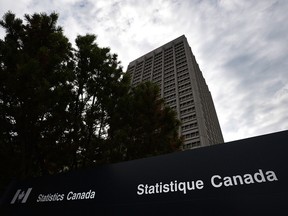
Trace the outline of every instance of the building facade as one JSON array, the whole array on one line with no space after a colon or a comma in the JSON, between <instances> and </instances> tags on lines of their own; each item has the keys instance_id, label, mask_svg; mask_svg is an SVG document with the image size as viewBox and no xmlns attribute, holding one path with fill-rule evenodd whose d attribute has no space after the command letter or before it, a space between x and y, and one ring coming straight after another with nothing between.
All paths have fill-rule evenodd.
<instances>
[{"instance_id":1,"label":"building facade","mask_svg":"<svg viewBox=\"0 0 288 216\"><path fill-rule=\"evenodd\" d=\"M224 142L220 126L218 120L212 97L207 85L185 36L184 35L160 47L133 61L129 63L127 73L131 74L132 87L140 83L140 82L151 81L159 85L162 99L163 97L166 104L177 112L177 116L181 123L178 133L184 137L184 143L182 147L183 150L206 146Z\"/></svg>"}]
</instances>

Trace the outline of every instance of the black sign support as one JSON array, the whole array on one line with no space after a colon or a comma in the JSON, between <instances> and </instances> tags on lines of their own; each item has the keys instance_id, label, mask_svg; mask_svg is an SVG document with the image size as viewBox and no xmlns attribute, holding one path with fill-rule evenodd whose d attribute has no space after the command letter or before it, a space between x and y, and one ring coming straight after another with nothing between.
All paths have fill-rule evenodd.
<instances>
[{"instance_id":1,"label":"black sign support","mask_svg":"<svg viewBox=\"0 0 288 216\"><path fill-rule=\"evenodd\" d=\"M0 215L108 215L238 215L288 215L288 131L276 133L203 148L121 163L103 166L92 169L73 172L12 183L1 201Z\"/></svg>"}]
</instances>

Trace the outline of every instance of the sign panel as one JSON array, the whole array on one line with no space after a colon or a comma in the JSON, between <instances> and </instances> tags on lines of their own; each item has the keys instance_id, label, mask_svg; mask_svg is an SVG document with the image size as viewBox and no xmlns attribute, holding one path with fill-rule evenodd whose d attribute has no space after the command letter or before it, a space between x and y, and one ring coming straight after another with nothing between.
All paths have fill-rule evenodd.
<instances>
[{"instance_id":1,"label":"sign panel","mask_svg":"<svg viewBox=\"0 0 288 216\"><path fill-rule=\"evenodd\" d=\"M25 181L12 183L2 200L0 214L5 215L97 215L193 215L288 215L288 173L287 169L288 159L288 131L276 133L203 148L121 163L103 166L92 169L32 179Z\"/></svg>"}]
</instances>

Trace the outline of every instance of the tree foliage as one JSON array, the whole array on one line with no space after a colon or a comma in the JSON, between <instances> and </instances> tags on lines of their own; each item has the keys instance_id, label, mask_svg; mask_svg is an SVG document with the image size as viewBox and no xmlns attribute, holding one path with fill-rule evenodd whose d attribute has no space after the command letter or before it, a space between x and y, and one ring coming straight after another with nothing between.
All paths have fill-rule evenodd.
<instances>
[{"instance_id":1,"label":"tree foliage","mask_svg":"<svg viewBox=\"0 0 288 216\"><path fill-rule=\"evenodd\" d=\"M12 12L7 12L0 23L6 32L5 38L0 40L0 141L1 175L8 179L12 177L23 178L56 173L103 163L123 161L165 153L177 150L181 142L177 134L179 123L172 110L164 106L163 100L159 98L159 88L151 83L145 83L134 88L130 87L130 77L123 72L116 54L111 54L110 49L106 47L102 48L97 45L95 35L78 36L75 41L76 45L74 49L57 24L58 17L57 13L25 15L25 20L17 18Z\"/></svg>"},{"instance_id":2,"label":"tree foliage","mask_svg":"<svg viewBox=\"0 0 288 216\"><path fill-rule=\"evenodd\" d=\"M168 107L164 106L164 100L159 98L159 90L158 86L150 82L146 82L132 88L128 95L125 95L125 98L121 98L122 100L111 115L111 119L108 139L109 143L110 159L113 161L128 160L167 153L177 151L182 141L178 136L178 129L180 122L176 118L176 113Z\"/></svg>"},{"instance_id":3,"label":"tree foliage","mask_svg":"<svg viewBox=\"0 0 288 216\"><path fill-rule=\"evenodd\" d=\"M62 147L58 146L59 140L64 136L65 128L69 126L67 120L68 113L67 106L70 102L73 77L73 70L68 67L72 55L71 50L71 46L66 37L62 34L62 29L56 26L58 16L55 14L48 15L44 14L25 15L27 23L23 24L23 20L15 18L14 14L8 12L3 18L0 24L5 28L6 32L5 39L0 41L0 62L1 66L0 73L0 81L1 139L1 158L9 157L4 164L11 162L9 169L14 174L24 177L46 173L52 165L48 163ZM14 160L10 160L12 155Z\"/></svg>"}]
</instances>

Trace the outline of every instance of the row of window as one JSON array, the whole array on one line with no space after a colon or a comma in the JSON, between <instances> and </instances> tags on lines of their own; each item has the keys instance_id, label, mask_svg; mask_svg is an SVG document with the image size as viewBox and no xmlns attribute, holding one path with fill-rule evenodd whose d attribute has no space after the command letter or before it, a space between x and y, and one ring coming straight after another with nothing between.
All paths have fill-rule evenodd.
<instances>
[{"instance_id":1,"label":"row of window","mask_svg":"<svg viewBox=\"0 0 288 216\"><path fill-rule=\"evenodd\" d=\"M164 100L169 101L167 100L174 99L176 98L176 94L172 94L170 95L166 95L164 96Z\"/></svg>"},{"instance_id":2,"label":"row of window","mask_svg":"<svg viewBox=\"0 0 288 216\"><path fill-rule=\"evenodd\" d=\"M169 68L165 68L164 71L164 73L167 73L173 71L174 73L174 65L170 66Z\"/></svg>"},{"instance_id":3,"label":"row of window","mask_svg":"<svg viewBox=\"0 0 288 216\"><path fill-rule=\"evenodd\" d=\"M176 81L173 79L169 79L171 80L165 80L164 85L167 85L171 83L174 83Z\"/></svg>"},{"instance_id":4,"label":"row of window","mask_svg":"<svg viewBox=\"0 0 288 216\"><path fill-rule=\"evenodd\" d=\"M194 141L196 142L192 142L184 145L183 146L184 151L185 149L189 149L197 147L201 146L200 145L200 141Z\"/></svg>"},{"instance_id":5,"label":"row of window","mask_svg":"<svg viewBox=\"0 0 288 216\"><path fill-rule=\"evenodd\" d=\"M167 50L165 50L164 54L164 58L165 57L172 55L173 53L172 46L171 49Z\"/></svg>"},{"instance_id":6,"label":"row of window","mask_svg":"<svg viewBox=\"0 0 288 216\"><path fill-rule=\"evenodd\" d=\"M162 80L157 80L153 82L158 85L160 87L160 91L161 93L161 88Z\"/></svg>"},{"instance_id":7,"label":"row of window","mask_svg":"<svg viewBox=\"0 0 288 216\"><path fill-rule=\"evenodd\" d=\"M169 79L165 79L165 81L169 82L173 82L171 81L175 82L175 77L173 76L174 77L169 77Z\"/></svg>"},{"instance_id":8,"label":"row of window","mask_svg":"<svg viewBox=\"0 0 288 216\"><path fill-rule=\"evenodd\" d=\"M152 70L150 69L148 70L147 70L143 72L143 76L145 76L150 75L148 76L152 75Z\"/></svg>"},{"instance_id":9,"label":"row of window","mask_svg":"<svg viewBox=\"0 0 288 216\"><path fill-rule=\"evenodd\" d=\"M175 45L175 50L176 56L175 54L176 60L181 57L185 56L185 52L183 52L184 48L182 41L180 44ZM165 63L169 58L173 59L173 48L171 47L164 51L164 55ZM163 52L162 52L155 54L154 59L154 66L158 65L156 64L162 65L161 62L162 62ZM152 65L153 57L151 57L145 60L145 68L148 67L150 67ZM142 67L143 65L143 61L136 65L136 69ZM132 67L127 70L132 71L133 71L134 67L133 65Z\"/></svg>"},{"instance_id":10,"label":"row of window","mask_svg":"<svg viewBox=\"0 0 288 216\"><path fill-rule=\"evenodd\" d=\"M139 63L136 65L136 71L140 69L141 71L143 64L143 62Z\"/></svg>"},{"instance_id":11,"label":"row of window","mask_svg":"<svg viewBox=\"0 0 288 216\"><path fill-rule=\"evenodd\" d=\"M138 75L142 73L142 68L138 69L136 68L134 75Z\"/></svg>"},{"instance_id":12,"label":"row of window","mask_svg":"<svg viewBox=\"0 0 288 216\"><path fill-rule=\"evenodd\" d=\"M183 68L187 67L187 62L186 61L182 64L176 64L176 66L177 70L179 70Z\"/></svg>"},{"instance_id":13,"label":"row of window","mask_svg":"<svg viewBox=\"0 0 288 216\"><path fill-rule=\"evenodd\" d=\"M141 73L142 71L142 66L141 68L137 68L137 66L134 73Z\"/></svg>"},{"instance_id":14,"label":"row of window","mask_svg":"<svg viewBox=\"0 0 288 216\"><path fill-rule=\"evenodd\" d=\"M161 64L159 65L161 65L163 60L162 61L162 56L161 58L155 59L154 62L154 66L157 65Z\"/></svg>"},{"instance_id":15,"label":"row of window","mask_svg":"<svg viewBox=\"0 0 288 216\"><path fill-rule=\"evenodd\" d=\"M187 134L183 135L185 139L189 139L194 138L198 136L199 136L199 132L197 131L195 132L194 132Z\"/></svg>"},{"instance_id":16,"label":"row of window","mask_svg":"<svg viewBox=\"0 0 288 216\"><path fill-rule=\"evenodd\" d=\"M165 79L168 80L169 78L169 80L173 77L174 78L175 77L174 73L169 75L167 75L169 76L165 75Z\"/></svg>"},{"instance_id":17,"label":"row of window","mask_svg":"<svg viewBox=\"0 0 288 216\"><path fill-rule=\"evenodd\" d=\"M181 126L181 130L184 131L190 129L196 128L197 126L197 122L195 122L185 125Z\"/></svg>"},{"instance_id":18,"label":"row of window","mask_svg":"<svg viewBox=\"0 0 288 216\"><path fill-rule=\"evenodd\" d=\"M192 90L189 86L189 88L179 91L179 94L180 96L184 94L192 91Z\"/></svg>"},{"instance_id":19,"label":"row of window","mask_svg":"<svg viewBox=\"0 0 288 216\"><path fill-rule=\"evenodd\" d=\"M167 94L175 93L175 88L171 88L173 89L167 90L164 91L164 95L169 95Z\"/></svg>"},{"instance_id":20,"label":"row of window","mask_svg":"<svg viewBox=\"0 0 288 216\"><path fill-rule=\"evenodd\" d=\"M165 102L166 105L169 106L175 105L176 101L175 98L174 100L168 101Z\"/></svg>"},{"instance_id":21,"label":"row of window","mask_svg":"<svg viewBox=\"0 0 288 216\"><path fill-rule=\"evenodd\" d=\"M168 49L164 50L164 53L166 53L170 51L172 51L172 47L169 47L171 48L166 48Z\"/></svg>"},{"instance_id":22,"label":"row of window","mask_svg":"<svg viewBox=\"0 0 288 216\"><path fill-rule=\"evenodd\" d=\"M188 83L185 83L181 85L179 85L178 89L180 90L191 86L190 82L186 82Z\"/></svg>"},{"instance_id":23,"label":"row of window","mask_svg":"<svg viewBox=\"0 0 288 216\"><path fill-rule=\"evenodd\" d=\"M153 73L153 78L151 79L155 80L162 79L162 74L160 73L161 74L156 74L154 75Z\"/></svg>"},{"instance_id":24,"label":"row of window","mask_svg":"<svg viewBox=\"0 0 288 216\"><path fill-rule=\"evenodd\" d=\"M162 71L160 70L156 71L153 72L153 77L160 75L162 75Z\"/></svg>"},{"instance_id":25,"label":"row of window","mask_svg":"<svg viewBox=\"0 0 288 216\"><path fill-rule=\"evenodd\" d=\"M195 111L195 107L191 107L187 108L183 110L180 111L180 116L183 116L184 115L192 112Z\"/></svg>"},{"instance_id":26,"label":"row of window","mask_svg":"<svg viewBox=\"0 0 288 216\"><path fill-rule=\"evenodd\" d=\"M189 101L184 102L180 104L180 108L186 107L186 106L194 104L194 101L193 100L189 100Z\"/></svg>"},{"instance_id":27,"label":"row of window","mask_svg":"<svg viewBox=\"0 0 288 216\"><path fill-rule=\"evenodd\" d=\"M145 63L144 68L147 69L145 68L150 68L152 65L152 61L147 62L146 60Z\"/></svg>"},{"instance_id":28,"label":"row of window","mask_svg":"<svg viewBox=\"0 0 288 216\"><path fill-rule=\"evenodd\" d=\"M143 78L149 76L150 78L151 74L151 71L145 71L143 74Z\"/></svg>"},{"instance_id":29,"label":"row of window","mask_svg":"<svg viewBox=\"0 0 288 216\"><path fill-rule=\"evenodd\" d=\"M165 64L166 63L170 63L169 62L173 61L173 54L172 52L169 56L165 56L164 59Z\"/></svg>"},{"instance_id":30,"label":"row of window","mask_svg":"<svg viewBox=\"0 0 288 216\"><path fill-rule=\"evenodd\" d=\"M162 66L162 61L160 62L154 62L153 69L156 70L160 68L161 70Z\"/></svg>"},{"instance_id":31,"label":"row of window","mask_svg":"<svg viewBox=\"0 0 288 216\"><path fill-rule=\"evenodd\" d=\"M162 81L162 77L155 77L157 78L153 78L153 82L156 83L160 83L161 85Z\"/></svg>"},{"instance_id":32,"label":"row of window","mask_svg":"<svg viewBox=\"0 0 288 216\"><path fill-rule=\"evenodd\" d=\"M195 103L193 102L195 101L191 100L180 104L180 109L183 108L188 107L186 106L192 105ZM176 101L175 99L173 100L164 102L167 104L165 105L172 106L170 105L175 105ZM192 107L191 111L192 109L192 111L196 109L193 107ZM166 93L168 94L172 92L167 93L167 92L164 93Z\"/></svg>"},{"instance_id":33,"label":"row of window","mask_svg":"<svg viewBox=\"0 0 288 216\"><path fill-rule=\"evenodd\" d=\"M154 76L156 76L162 74L162 69L157 69L159 70L154 70L153 75Z\"/></svg>"},{"instance_id":34,"label":"row of window","mask_svg":"<svg viewBox=\"0 0 288 216\"><path fill-rule=\"evenodd\" d=\"M186 61L186 57L185 53L182 54L177 56L176 58L176 62L182 61L184 58Z\"/></svg>"},{"instance_id":35,"label":"row of window","mask_svg":"<svg viewBox=\"0 0 288 216\"><path fill-rule=\"evenodd\" d=\"M155 62L154 67L154 69L153 67L154 71L158 69L161 69L162 67L162 62L157 64Z\"/></svg>"},{"instance_id":36,"label":"row of window","mask_svg":"<svg viewBox=\"0 0 288 216\"><path fill-rule=\"evenodd\" d=\"M191 91L190 83L187 83L184 85L179 86L179 95L182 95L186 93ZM165 90L167 90L173 88L175 92L175 86L174 79L169 79L171 80L166 81L164 85L165 85L164 91ZM160 80L161 78L162 77L157 77L154 79L153 77L153 80ZM181 96L180 101L185 99L187 99L182 97ZM186 97L188 98L192 96L190 95L188 96ZM157 78L159 79L156 79ZM184 90L181 90L182 89Z\"/></svg>"},{"instance_id":37,"label":"row of window","mask_svg":"<svg viewBox=\"0 0 288 216\"><path fill-rule=\"evenodd\" d=\"M165 71L164 77L165 76L166 77L172 74L174 74L174 70L168 70L170 71Z\"/></svg>"},{"instance_id":38,"label":"row of window","mask_svg":"<svg viewBox=\"0 0 288 216\"><path fill-rule=\"evenodd\" d=\"M143 71L143 73L151 72L152 71L152 67L145 67Z\"/></svg>"},{"instance_id":39,"label":"row of window","mask_svg":"<svg viewBox=\"0 0 288 216\"><path fill-rule=\"evenodd\" d=\"M176 64L177 66L182 64L185 63L186 63L186 59L183 59L176 61Z\"/></svg>"},{"instance_id":40,"label":"row of window","mask_svg":"<svg viewBox=\"0 0 288 216\"><path fill-rule=\"evenodd\" d=\"M180 48L183 47L183 41L180 42L174 45L176 51L177 48L178 50L180 46Z\"/></svg>"},{"instance_id":41,"label":"row of window","mask_svg":"<svg viewBox=\"0 0 288 216\"><path fill-rule=\"evenodd\" d=\"M175 56L176 58L180 56L184 53L185 53L185 51L184 47L183 47L179 49L175 49Z\"/></svg>"},{"instance_id":42,"label":"row of window","mask_svg":"<svg viewBox=\"0 0 288 216\"><path fill-rule=\"evenodd\" d=\"M143 76L142 82L149 81L150 79L150 77L146 77L144 78Z\"/></svg>"},{"instance_id":43,"label":"row of window","mask_svg":"<svg viewBox=\"0 0 288 216\"><path fill-rule=\"evenodd\" d=\"M191 115L183 117L181 117L181 121L182 123L187 122L191 120L196 120L196 114L191 114Z\"/></svg>"},{"instance_id":44,"label":"row of window","mask_svg":"<svg viewBox=\"0 0 288 216\"><path fill-rule=\"evenodd\" d=\"M167 73L168 73L174 72L174 64L173 62L169 64L164 66L165 68L164 72ZM136 66L136 71L135 69L134 77L137 78L141 75L142 71L142 65L144 63L141 63L141 64ZM161 73L162 73L162 66L161 64L159 65L155 65L153 71L153 76L157 75ZM183 64L185 65L179 66L177 68L178 74L182 74L180 73L187 71L187 68L184 67L187 65ZM144 70L143 75L146 74L151 74L151 68L145 67ZM132 68L129 68L128 72L133 71L134 67L130 67Z\"/></svg>"},{"instance_id":45,"label":"row of window","mask_svg":"<svg viewBox=\"0 0 288 216\"><path fill-rule=\"evenodd\" d=\"M165 72L165 76L168 75L172 74L173 73L174 75L174 67L172 64L171 68L169 68L165 69L164 74ZM178 74L178 79L187 76L188 73L187 72L184 76L180 76L184 73L188 71L187 69L180 71L176 74ZM162 74L162 72L161 68L157 70L154 70L153 73L153 77L157 76L161 74ZM147 70L145 70L143 74L144 77L144 74L149 74L150 76L151 72L151 69ZM137 71L139 72L135 72L134 76L136 76L136 77L141 75L141 71Z\"/></svg>"},{"instance_id":46,"label":"row of window","mask_svg":"<svg viewBox=\"0 0 288 216\"><path fill-rule=\"evenodd\" d=\"M186 57L185 52L177 52L177 54L175 56L176 60L177 60L183 57Z\"/></svg>"},{"instance_id":47,"label":"row of window","mask_svg":"<svg viewBox=\"0 0 288 216\"><path fill-rule=\"evenodd\" d=\"M143 73L151 72L152 71L152 67L148 67L150 68L144 68Z\"/></svg>"},{"instance_id":48,"label":"row of window","mask_svg":"<svg viewBox=\"0 0 288 216\"><path fill-rule=\"evenodd\" d=\"M142 77L143 81L149 79L150 79L150 74L147 74L143 75L143 79Z\"/></svg>"},{"instance_id":49,"label":"row of window","mask_svg":"<svg viewBox=\"0 0 288 216\"><path fill-rule=\"evenodd\" d=\"M158 52L160 53L155 54L155 58L160 58L161 57L163 53L162 52Z\"/></svg>"},{"instance_id":50,"label":"row of window","mask_svg":"<svg viewBox=\"0 0 288 216\"><path fill-rule=\"evenodd\" d=\"M171 57L169 56L173 55L173 53L172 46L170 49L164 52L164 58Z\"/></svg>"},{"instance_id":51,"label":"row of window","mask_svg":"<svg viewBox=\"0 0 288 216\"><path fill-rule=\"evenodd\" d=\"M179 52L180 49L181 51L184 47L182 42L176 45L175 46L175 52Z\"/></svg>"},{"instance_id":52,"label":"row of window","mask_svg":"<svg viewBox=\"0 0 288 216\"><path fill-rule=\"evenodd\" d=\"M179 74L179 75L183 73L188 72L188 67L183 67L185 68L177 69L177 74Z\"/></svg>"},{"instance_id":53,"label":"row of window","mask_svg":"<svg viewBox=\"0 0 288 216\"><path fill-rule=\"evenodd\" d=\"M181 81L189 77L189 73L187 72L181 75L178 74L178 81Z\"/></svg>"},{"instance_id":54,"label":"row of window","mask_svg":"<svg viewBox=\"0 0 288 216\"><path fill-rule=\"evenodd\" d=\"M171 66L172 65L174 65L174 62L172 58L164 62L164 64L163 64L165 69Z\"/></svg>"},{"instance_id":55,"label":"row of window","mask_svg":"<svg viewBox=\"0 0 288 216\"><path fill-rule=\"evenodd\" d=\"M179 100L180 102L185 101L192 98L193 96L193 94L191 93L180 97Z\"/></svg>"},{"instance_id":56,"label":"row of window","mask_svg":"<svg viewBox=\"0 0 288 216\"><path fill-rule=\"evenodd\" d=\"M171 88L175 87L175 80L174 75L175 74L171 74L171 75L165 78L166 79L167 79L164 84L166 85L164 89L167 90ZM182 96L182 95L191 91L191 86L190 82L186 82L188 83L179 86L179 95ZM162 75L160 75L156 77L153 77L153 82L154 82L162 83ZM133 78L133 83L138 82L138 84L141 80L141 74L138 75ZM148 75L143 76L142 80L145 81L150 80L150 74L146 74ZM182 101L192 96L193 95L185 95L184 97L180 97L180 101ZM165 94L167 93L165 90ZM173 91L175 91L175 88L174 89ZM170 91L167 92L170 93ZM184 90L181 90L182 89Z\"/></svg>"},{"instance_id":57,"label":"row of window","mask_svg":"<svg viewBox=\"0 0 288 216\"><path fill-rule=\"evenodd\" d=\"M176 105L174 106L170 106L171 109L176 110Z\"/></svg>"},{"instance_id":58,"label":"row of window","mask_svg":"<svg viewBox=\"0 0 288 216\"><path fill-rule=\"evenodd\" d=\"M173 50L172 47L170 48L169 49L164 51L164 57L171 56L173 54Z\"/></svg>"},{"instance_id":59,"label":"row of window","mask_svg":"<svg viewBox=\"0 0 288 216\"><path fill-rule=\"evenodd\" d=\"M133 79L136 80L136 79L140 79L141 78L141 74L135 74Z\"/></svg>"},{"instance_id":60,"label":"row of window","mask_svg":"<svg viewBox=\"0 0 288 216\"><path fill-rule=\"evenodd\" d=\"M173 47L170 47L164 50L164 55L171 53L173 51Z\"/></svg>"},{"instance_id":61,"label":"row of window","mask_svg":"<svg viewBox=\"0 0 288 216\"><path fill-rule=\"evenodd\" d=\"M166 85L164 85L164 90L165 90L175 87L175 84L173 82L172 84Z\"/></svg>"},{"instance_id":62,"label":"row of window","mask_svg":"<svg viewBox=\"0 0 288 216\"><path fill-rule=\"evenodd\" d=\"M181 85L186 83L190 83L190 79L191 78L187 77L186 78L179 81L178 80L178 85Z\"/></svg>"},{"instance_id":63,"label":"row of window","mask_svg":"<svg viewBox=\"0 0 288 216\"><path fill-rule=\"evenodd\" d=\"M169 62L169 64L165 64L164 67L164 69L171 68L172 67L173 69L174 65L174 62Z\"/></svg>"}]
</instances>

